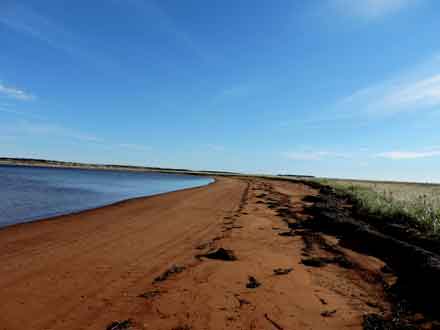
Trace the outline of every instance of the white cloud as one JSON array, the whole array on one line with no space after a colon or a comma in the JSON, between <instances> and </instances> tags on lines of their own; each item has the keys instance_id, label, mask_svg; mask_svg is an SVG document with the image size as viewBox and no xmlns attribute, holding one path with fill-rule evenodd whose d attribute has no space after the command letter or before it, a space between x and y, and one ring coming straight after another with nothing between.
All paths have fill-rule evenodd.
<instances>
[{"instance_id":1,"label":"white cloud","mask_svg":"<svg viewBox=\"0 0 440 330\"><path fill-rule=\"evenodd\" d=\"M30 5L17 0L9 1L0 1L0 26L3 25L9 29L31 37L42 42L55 49L60 50L72 57L82 59L92 63L97 68L106 70L109 67L120 66L116 63L100 50L89 46L93 43L87 43L83 36L76 35L69 31L60 20L54 21L51 17L42 15Z\"/></svg>"},{"instance_id":2,"label":"white cloud","mask_svg":"<svg viewBox=\"0 0 440 330\"><path fill-rule=\"evenodd\" d=\"M414 76L410 78L399 77L393 80L384 82L364 88L355 92L349 96L342 99L337 106L345 108L351 113L364 113L372 115L387 115L405 112L429 110L440 106L440 69L435 68L432 73Z\"/></svg>"},{"instance_id":3,"label":"white cloud","mask_svg":"<svg viewBox=\"0 0 440 330\"><path fill-rule=\"evenodd\" d=\"M440 73L422 79L417 81L414 81L406 85L396 86L389 94L384 96L383 102L386 107L391 108L406 108L416 106L427 106L425 107L440 105Z\"/></svg>"},{"instance_id":4,"label":"white cloud","mask_svg":"<svg viewBox=\"0 0 440 330\"><path fill-rule=\"evenodd\" d=\"M66 127L51 123L43 122L39 122L23 120L18 123L15 127L15 131L22 134L39 135L46 135L52 137L64 137L76 140L99 143L104 141L103 140L93 135L79 131Z\"/></svg>"},{"instance_id":5,"label":"white cloud","mask_svg":"<svg viewBox=\"0 0 440 330\"><path fill-rule=\"evenodd\" d=\"M37 113L33 112L18 110L14 108L9 108L9 106L0 105L0 112L5 113L16 116L23 117L30 119L31 118L42 120L46 119L45 117Z\"/></svg>"},{"instance_id":6,"label":"white cloud","mask_svg":"<svg viewBox=\"0 0 440 330\"><path fill-rule=\"evenodd\" d=\"M369 119L376 119L406 113L427 113L431 114L440 113L440 90L440 55L437 53L410 68L405 68L399 73L391 77L387 77L381 81L373 82L342 97L327 108L323 108L320 112L315 112L314 117L306 118L302 117L283 125L285 126L296 124L303 126L321 126L334 123L350 122L350 125L361 125L368 124Z\"/></svg>"},{"instance_id":7,"label":"white cloud","mask_svg":"<svg viewBox=\"0 0 440 330\"><path fill-rule=\"evenodd\" d=\"M0 95L1 95L18 100L22 100L27 101L34 99L34 96L30 94L23 90L14 87L10 87L0 83Z\"/></svg>"},{"instance_id":8,"label":"white cloud","mask_svg":"<svg viewBox=\"0 0 440 330\"><path fill-rule=\"evenodd\" d=\"M35 11L31 8L14 1L6 1L0 5L0 23L3 24L9 28L32 36L33 37L45 42L56 48L60 48L58 43L53 40L50 36L53 35L61 35L63 31L49 20Z\"/></svg>"},{"instance_id":9,"label":"white cloud","mask_svg":"<svg viewBox=\"0 0 440 330\"><path fill-rule=\"evenodd\" d=\"M291 160L312 161L316 161L334 159L357 160L364 166L367 164L367 160L369 160L381 158L395 160L403 160L427 158L440 156L440 148L426 148L418 150L394 150L377 153L371 152L367 149L362 148L359 152L343 152L345 153L329 151L290 151L282 153L283 156Z\"/></svg>"},{"instance_id":10,"label":"white cloud","mask_svg":"<svg viewBox=\"0 0 440 330\"><path fill-rule=\"evenodd\" d=\"M174 41L184 46L191 51L202 60L206 61L215 60L218 56L212 53L208 53L207 50L194 40L191 35L182 28L182 26L178 25L171 15L168 14L160 5L160 1L127 0L119 2L125 6L129 6L135 10L136 14L144 15L145 20L155 25L151 28L158 29L168 34L174 39Z\"/></svg>"},{"instance_id":11,"label":"white cloud","mask_svg":"<svg viewBox=\"0 0 440 330\"><path fill-rule=\"evenodd\" d=\"M329 151L288 151L290 152L285 152L284 151L283 156L291 160L307 160L314 161L332 158L349 158L350 156L349 154L333 152Z\"/></svg>"},{"instance_id":12,"label":"white cloud","mask_svg":"<svg viewBox=\"0 0 440 330\"><path fill-rule=\"evenodd\" d=\"M127 143L118 143L120 144L116 144L116 146L122 148L131 150L136 151L146 152L147 151L151 151L152 149L151 147L137 144Z\"/></svg>"},{"instance_id":13,"label":"white cloud","mask_svg":"<svg viewBox=\"0 0 440 330\"><path fill-rule=\"evenodd\" d=\"M384 152L376 155L377 157L390 159L395 160L415 159L424 158L429 158L433 157L440 156L440 150L429 150L427 151L394 151Z\"/></svg>"},{"instance_id":14,"label":"white cloud","mask_svg":"<svg viewBox=\"0 0 440 330\"><path fill-rule=\"evenodd\" d=\"M36 138L41 136L54 138L57 139L67 139L80 142L82 144L87 145L92 144L108 150L120 149L124 149L128 151L143 152L148 152L152 150L152 147L138 144L128 143L112 143L92 134L53 123L45 121L39 121L21 120L12 125L7 125L4 127L0 126L0 131L6 132L12 136L23 136L23 134L31 136Z\"/></svg>"},{"instance_id":15,"label":"white cloud","mask_svg":"<svg viewBox=\"0 0 440 330\"><path fill-rule=\"evenodd\" d=\"M218 152L225 151L225 147L221 145L209 144L206 146L212 151Z\"/></svg>"},{"instance_id":16,"label":"white cloud","mask_svg":"<svg viewBox=\"0 0 440 330\"><path fill-rule=\"evenodd\" d=\"M410 5L410 4L414 4L418 0L330 0L330 5L335 9L342 14L347 15L369 19L373 19L382 17L397 12Z\"/></svg>"}]
</instances>

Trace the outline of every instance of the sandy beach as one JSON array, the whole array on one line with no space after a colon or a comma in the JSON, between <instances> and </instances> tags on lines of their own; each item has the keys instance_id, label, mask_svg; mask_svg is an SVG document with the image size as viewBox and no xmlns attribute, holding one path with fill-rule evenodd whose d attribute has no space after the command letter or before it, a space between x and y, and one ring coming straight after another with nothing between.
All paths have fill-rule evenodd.
<instances>
[{"instance_id":1,"label":"sandy beach","mask_svg":"<svg viewBox=\"0 0 440 330\"><path fill-rule=\"evenodd\" d=\"M374 280L383 265L380 260L337 247L338 251L358 266L350 268L331 263L325 267L310 267L301 263L305 256L329 256L330 252L299 236L282 235L288 227L271 205L288 205L297 218L308 217L303 212L305 196L313 196L317 192L303 184L256 179L217 178L217 182L208 186L132 200L77 214L0 229L0 295L0 330L36 329L180 329L361 329L364 313L387 312L389 306L384 297L382 284ZM221 248L230 252L238 260L232 261L209 259L206 255ZM319 237L327 242L336 243L332 236Z\"/></svg>"}]
</instances>

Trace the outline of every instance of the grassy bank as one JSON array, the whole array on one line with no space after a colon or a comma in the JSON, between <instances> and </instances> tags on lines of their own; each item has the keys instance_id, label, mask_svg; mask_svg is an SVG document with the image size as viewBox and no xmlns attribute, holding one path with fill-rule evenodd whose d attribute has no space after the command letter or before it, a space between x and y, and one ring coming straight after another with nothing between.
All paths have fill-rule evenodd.
<instances>
[{"instance_id":1,"label":"grassy bank","mask_svg":"<svg viewBox=\"0 0 440 330\"><path fill-rule=\"evenodd\" d=\"M418 229L429 233L440 234L440 185L411 183L358 181L321 179L319 182L334 187L336 191L342 194L348 194L354 202L357 209L364 214L368 214L385 219L399 219L410 223Z\"/></svg>"}]
</instances>

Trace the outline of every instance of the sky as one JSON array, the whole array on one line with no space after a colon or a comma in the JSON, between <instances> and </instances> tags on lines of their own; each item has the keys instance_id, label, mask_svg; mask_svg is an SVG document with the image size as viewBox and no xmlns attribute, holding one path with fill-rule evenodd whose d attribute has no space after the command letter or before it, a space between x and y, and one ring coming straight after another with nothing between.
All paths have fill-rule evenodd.
<instances>
[{"instance_id":1,"label":"sky","mask_svg":"<svg viewBox=\"0 0 440 330\"><path fill-rule=\"evenodd\" d=\"M435 0L231 0L213 1L191 0L80 0L70 1L48 0L0 0L0 156L41 158L71 161L267 173L302 174L330 177L440 182L440 2Z\"/></svg>"}]
</instances>

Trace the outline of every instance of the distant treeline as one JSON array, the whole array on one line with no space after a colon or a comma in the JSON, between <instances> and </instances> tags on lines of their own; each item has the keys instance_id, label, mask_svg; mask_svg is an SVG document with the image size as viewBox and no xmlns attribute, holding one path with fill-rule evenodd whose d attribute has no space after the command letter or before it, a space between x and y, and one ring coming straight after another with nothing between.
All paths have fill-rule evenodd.
<instances>
[{"instance_id":1,"label":"distant treeline","mask_svg":"<svg viewBox=\"0 0 440 330\"><path fill-rule=\"evenodd\" d=\"M308 175L304 175L290 174L279 174L277 175L281 177L285 177L302 178L315 178L315 176Z\"/></svg>"},{"instance_id":2,"label":"distant treeline","mask_svg":"<svg viewBox=\"0 0 440 330\"><path fill-rule=\"evenodd\" d=\"M187 169L171 168L151 167L127 165L109 164L97 164L74 162L59 161L42 159L26 158L20 158L0 157L0 164L33 166L50 167L79 168L87 169L118 170L145 171L167 172L178 173L201 174L222 174L237 175L238 173L223 171L211 171L207 170L197 171Z\"/></svg>"}]
</instances>

